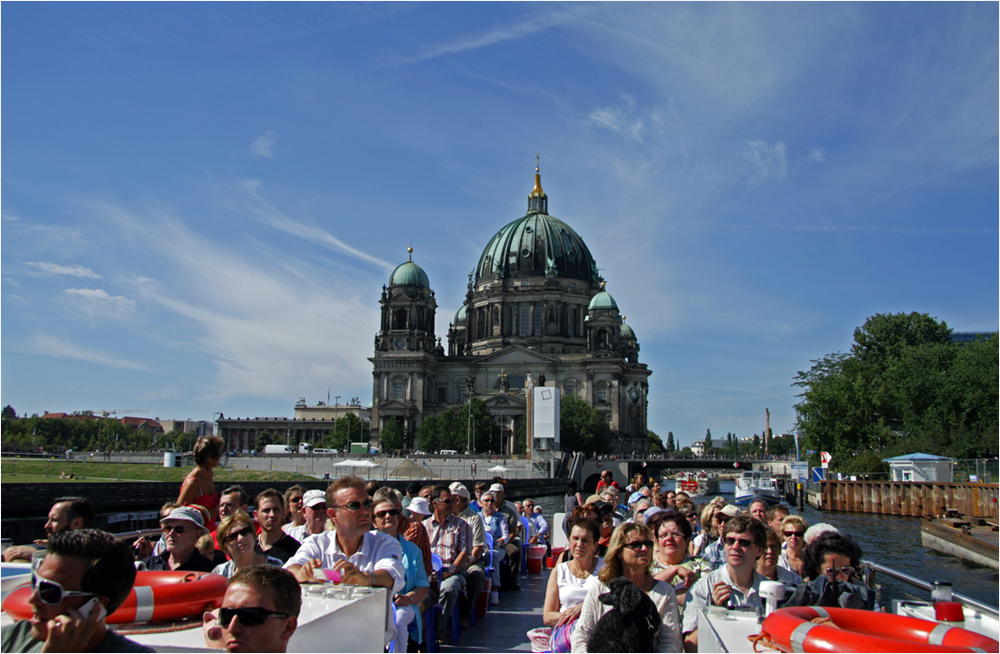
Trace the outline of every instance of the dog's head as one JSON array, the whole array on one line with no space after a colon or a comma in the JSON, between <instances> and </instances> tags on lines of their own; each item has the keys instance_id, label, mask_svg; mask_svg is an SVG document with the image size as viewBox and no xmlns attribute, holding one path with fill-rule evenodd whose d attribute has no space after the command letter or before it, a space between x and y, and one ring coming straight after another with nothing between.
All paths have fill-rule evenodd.
<instances>
[{"instance_id":1,"label":"dog's head","mask_svg":"<svg viewBox=\"0 0 1000 654\"><path fill-rule=\"evenodd\" d=\"M601 594L598 599L603 603L617 609L623 614L627 614L632 612L639 607L646 595L629 580L620 576L609 583L609 592Z\"/></svg>"}]
</instances>

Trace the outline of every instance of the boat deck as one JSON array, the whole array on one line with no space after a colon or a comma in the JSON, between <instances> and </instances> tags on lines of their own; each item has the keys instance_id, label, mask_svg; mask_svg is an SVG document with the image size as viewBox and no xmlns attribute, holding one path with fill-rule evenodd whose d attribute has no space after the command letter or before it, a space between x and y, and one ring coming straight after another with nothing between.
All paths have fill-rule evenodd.
<instances>
[{"instance_id":1,"label":"boat deck","mask_svg":"<svg viewBox=\"0 0 1000 654\"><path fill-rule=\"evenodd\" d=\"M499 606L491 607L486 616L470 629L462 630L461 637L455 645L442 641L441 652L478 652L531 651L530 642L525 632L543 626L542 611L550 570L544 568L541 574L529 574L519 578L521 591L501 593Z\"/></svg>"}]
</instances>

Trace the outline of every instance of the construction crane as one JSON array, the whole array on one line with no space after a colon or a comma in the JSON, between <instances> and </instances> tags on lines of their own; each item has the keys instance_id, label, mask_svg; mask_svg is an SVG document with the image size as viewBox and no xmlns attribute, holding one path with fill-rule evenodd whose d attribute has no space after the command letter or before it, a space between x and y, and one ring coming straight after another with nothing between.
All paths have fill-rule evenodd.
<instances>
[{"instance_id":1,"label":"construction crane","mask_svg":"<svg viewBox=\"0 0 1000 654\"><path fill-rule=\"evenodd\" d=\"M100 413L103 418L106 418L110 415L122 414L127 413L145 413L149 411L146 409L119 409L117 410L99 410L94 413Z\"/></svg>"}]
</instances>

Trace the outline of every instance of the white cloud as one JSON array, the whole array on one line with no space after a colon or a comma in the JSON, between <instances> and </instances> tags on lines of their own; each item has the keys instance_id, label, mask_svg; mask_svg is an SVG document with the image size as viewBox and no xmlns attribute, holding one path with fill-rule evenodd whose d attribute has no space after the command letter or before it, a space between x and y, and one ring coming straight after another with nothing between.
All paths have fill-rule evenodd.
<instances>
[{"instance_id":1,"label":"white cloud","mask_svg":"<svg viewBox=\"0 0 1000 654\"><path fill-rule=\"evenodd\" d=\"M101 275L81 265L74 265L66 266L57 264L42 262L25 262L30 266L35 267L46 273L53 275L65 275L93 279L102 279Z\"/></svg>"},{"instance_id":2,"label":"white cloud","mask_svg":"<svg viewBox=\"0 0 1000 654\"><path fill-rule=\"evenodd\" d=\"M248 154L252 157L257 159L264 158L273 158L277 140L279 135L271 131L267 131L262 135L257 137L250 146Z\"/></svg>"},{"instance_id":3,"label":"white cloud","mask_svg":"<svg viewBox=\"0 0 1000 654\"><path fill-rule=\"evenodd\" d=\"M115 322L125 320L133 315L136 305L134 301L122 296L112 296L102 289L70 288L63 291L69 298L70 304L84 314L91 326L107 322Z\"/></svg>"},{"instance_id":4,"label":"white cloud","mask_svg":"<svg viewBox=\"0 0 1000 654\"><path fill-rule=\"evenodd\" d=\"M642 144L647 138L648 126L644 117L635 115L635 99L624 93L620 105L595 109L589 117L601 127L612 130L626 139Z\"/></svg>"},{"instance_id":5,"label":"white cloud","mask_svg":"<svg viewBox=\"0 0 1000 654\"><path fill-rule=\"evenodd\" d=\"M807 157L807 160L817 163L821 163L825 162L825 148L819 147L821 148L815 148L810 151Z\"/></svg>"},{"instance_id":6,"label":"white cloud","mask_svg":"<svg viewBox=\"0 0 1000 654\"><path fill-rule=\"evenodd\" d=\"M748 149L743 151L743 155L753 166L753 171L747 183L748 188L756 188L772 178L784 180L786 173L785 143L779 142L772 146L765 142L760 140L747 142Z\"/></svg>"},{"instance_id":7,"label":"white cloud","mask_svg":"<svg viewBox=\"0 0 1000 654\"><path fill-rule=\"evenodd\" d=\"M114 368L146 371L150 369L141 363L122 358L110 353L95 349L83 347L72 342L49 335L35 334L24 345L18 348L20 352L58 358L65 358L103 365Z\"/></svg>"}]
</instances>

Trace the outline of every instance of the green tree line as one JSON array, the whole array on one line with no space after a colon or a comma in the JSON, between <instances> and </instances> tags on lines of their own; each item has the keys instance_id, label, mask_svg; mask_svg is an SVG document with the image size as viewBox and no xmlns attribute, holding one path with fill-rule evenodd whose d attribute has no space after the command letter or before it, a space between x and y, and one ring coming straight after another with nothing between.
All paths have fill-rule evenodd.
<instances>
[{"instance_id":1,"label":"green tree line","mask_svg":"<svg viewBox=\"0 0 1000 654\"><path fill-rule=\"evenodd\" d=\"M888 470L882 459L909 453L921 452L963 459L998 456L998 334L968 343L953 343L947 323L920 313L904 314L875 314L854 331L854 342L849 352L833 353L813 361L811 369L797 373L794 384L802 389L801 400L796 406L797 421L804 448L832 452L832 468L844 472L868 472Z\"/></svg>"},{"instance_id":2,"label":"green tree line","mask_svg":"<svg viewBox=\"0 0 1000 654\"><path fill-rule=\"evenodd\" d=\"M187 451L191 449L197 439L197 433L175 431L164 434L151 435L128 426L113 418L42 418L37 416L18 418L14 409L8 405L3 411L0 421L0 430L3 450L34 449L52 453L62 452L66 450L83 451L142 451L168 449Z\"/></svg>"}]
</instances>

